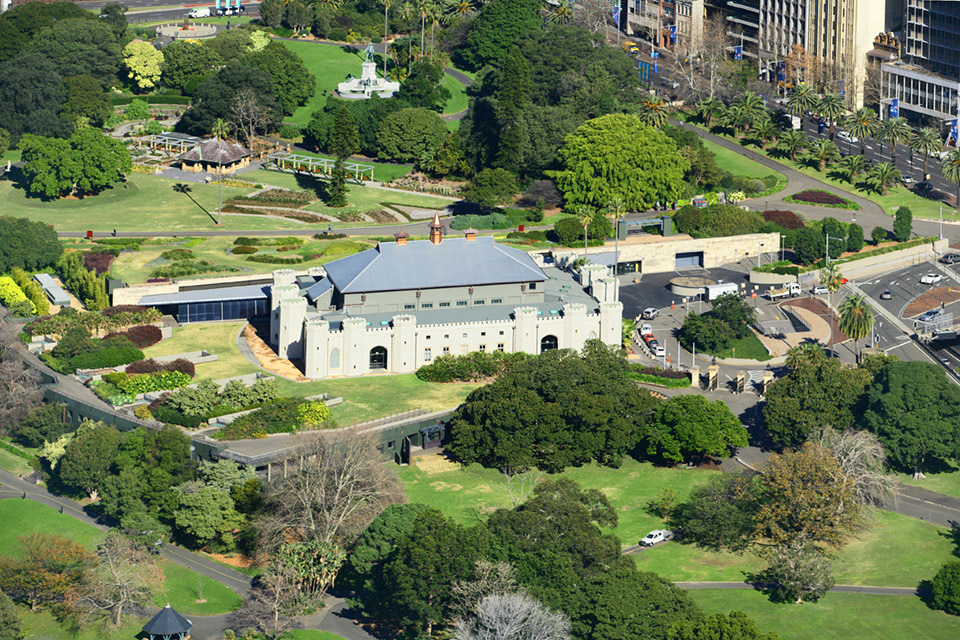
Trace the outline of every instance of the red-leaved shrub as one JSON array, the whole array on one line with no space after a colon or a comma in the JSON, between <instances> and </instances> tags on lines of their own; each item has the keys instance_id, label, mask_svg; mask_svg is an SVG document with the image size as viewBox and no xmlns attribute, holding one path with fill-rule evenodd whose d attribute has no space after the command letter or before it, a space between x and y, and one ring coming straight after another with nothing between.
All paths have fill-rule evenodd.
<instances>
[{"instance_id":1,"label":"red-leaved shrub","mask_svg":"<svg viewBox=\"0 0 960 640\"><path fill-rule=\"evenodd\" d=\"M189 375L191 378L195 376L195 365L190 360L179 358L168 363L161 365L164 370L173 371L177 371Z\"/></svg>"},{"instance_id":2,"label":"red-leaved shrub","mask_svg":"<svg viewBox=\"0 0 960 640\"><path fill-rule=\"evenodd\" d=\"M152 359L146 359L129 364L126 369L126 372L130 374L150 374L159 372L161 369L161 365Z\"/></svg>"},{"instance_id":3,"label":"red-leaved shrub","mask_svg":"<svg viewBox=\"0 0 960 640\"><path fill-rule=\"evenodd\" d=\"M101 274L108 272L112 263L115 259L115 256L109 253L88 253L83 256L85 267L91 271Z\"/></svg>"},{"instance_id":4,"label":"red-leaved shrub","mask_svg":"<svg viewBox=\"0 0 960 640\"><path fill-rule=\"evenodd\" d=\"M136 305L116 305L103 310L101 314L107 317L112 317L121 313L136 313L145 311L147 307Z\"/></svg>"},{"instance_id":5,"label":"red-leaved shrub","mask_svg":"<svg viewBox=\"0 0 960 640\"><path fill-rule=\"evenodd\" d=\"M800 229L805 227L803 219L797 214L791 211L781 210L767 210L762 213L764 219L769 222L772 222L786 229Z\"/></svg>"},{"instance_id":6,"label":"red-leaved shrub","mask_svg":"<svg viewBox=\"0 0 960 640\"><path fill-rule=\"evenodd\" d=\"M162 339L162 333L160 328L153 325L140 325L129 328L124 334L136 347L142 349L159 343Z\"/></svg>"},{"instance_id":7,"label":"red-leaved shrub","mask_svg":"<svg viewBox=\"0 0 960 640\"><path fill-rule=\"evenodd\" d=\"M152 359L141 360L128 365L126 372L130 374L150 374L157 373L161 371L176 371L186 374L192 378L195 377L195 365L187 359L179 358L170 362L160 363Z\"/></svg>"},{"instance_id":8,"label":"red-leaved shrub","mask_svg":"<svg viewBox=\"0 0 960 640\"><path fill-rule=\"evenodd\" d=\"M817 204L832 205L840 205L845 204L846 200L836 195L828 192L817 190L805 190L792 195L791 198L798 201L808 202Z\"/></svg>"}]
</instances>

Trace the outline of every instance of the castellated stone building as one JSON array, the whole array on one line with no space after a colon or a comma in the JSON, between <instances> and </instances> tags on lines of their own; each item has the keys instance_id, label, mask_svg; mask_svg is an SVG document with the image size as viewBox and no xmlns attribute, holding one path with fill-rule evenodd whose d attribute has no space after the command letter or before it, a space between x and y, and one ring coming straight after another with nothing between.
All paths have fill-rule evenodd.
<instances>
[{"instance_id":1,"label":"castellated stone building","mask_svg":"<svg viewBox=\"0 0 960 640\"><path fill-rule=\"evenodd\" d=\"M444 239L440 219L434 219L429 240L409 241L401 231L395 243L386 243L325 265L325 273L299 277L291 270L275 270L270 295L270 340L280 357L302 362L305 376L314 380L333 376L357 376L374 372L409 373L445 354L460 355L475 351L539 352L559 348L581 349L587 340L598 338L608 345L620 345L622 306L618 298L618 282L603 265L587 265L580 283L560 268L541 268L528 253L496 243L491 236L479 237L470 229L461 237Z\"/></svg>"}]
</instances>

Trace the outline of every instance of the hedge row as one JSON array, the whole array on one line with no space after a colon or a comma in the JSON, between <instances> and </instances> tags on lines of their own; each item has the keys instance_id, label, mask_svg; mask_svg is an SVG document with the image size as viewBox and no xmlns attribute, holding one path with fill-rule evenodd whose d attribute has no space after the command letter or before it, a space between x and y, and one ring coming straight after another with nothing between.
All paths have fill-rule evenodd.
<instances>
[{"instance_id":1,"label":"hedge row","mask_svg":"<svg viewBox=\"0 0 960 640\"><path fill-rule=\"evenodd\" d=\"M156 95L154 96L132 96L110 97L111 103L115 106L124 106L128 105L134 100L144 100L147 104L164 105L189 105L192 99L187 96L165 95Z\"/></svg>"},{"instance_id":2,"label":"hedge row","mask_svg":"<svg viewBox=\"0 0 960 640\"><path fill-rule=\"evenodd\" d=\"M0 440L0 448L28 461L34 460L36 456L2 440Z\"/></svg>"},{"instance_id":3,"label":"hedge row","mask_svg":"<svg viewBox=\"0 0 960 640\"><path fill-rule=\"evenodd\" d=\"M886 247L877 248L833 261L839 264L843 264L914 247L937 240L937 237L923 237ZM812 265L802 267L790 264L786 261L778 262L754 268L753 271L783 275L798 275L823 268L823 259Z\"/></svg>"},{"instance_id":4,"label":"hedge row","mask_svg":"<svg viewBox=\"0 0 960 640\"><path fill-rule=\"evenodd\" d=\"M529 357L523 352L507 353L498 351L488 352L475 351L462 356L446 355L438 357L430 364L417 369L416 376L425 382L444 383L457 381L464 382L471 382L489 379L500 375L515 363Z\"/></svg>"},{"instance_id":5,"label":"hedge row","mask_svg":"<svg viewBox=\"0 0 960 640\"><path fill-rule=\"evenodd\" d=\"M177 389L189 385L192 378L187 374L176 371L163 371L153 374L133 375L115 374L121 376L117 381L107 380L116 385L118 389L124 393L134 395L156 391Z\"/></svg>"},{"instance_id":6,"label":"hedge row","mask_svg":"<svg viewBox=\"0 0 960 640\"><path fill-rule=\"evenodd\" d=\"M107 348L76 355L67 362L68 367L74 371L81 369L95 369L110 368L128 364L144 359L144 353L138 349L128 347L126 348Z\"/></svg>"},{"instance_id":7,"label":"hedge row","mask_svg":"<svg viewBox=\"0 0 960 640\"><path fill-rule=\"evenodd\" d=\"M268 255L251 255L245 258L246 261L271 264L291 265L303 263L306 259L301 256L294 256L286 257L266 254Z\"/></svg>"},{"instance_id":8,"label":"hedge row","mask_svg":"<svg viewBox=\"0 0 960 640\"><path fill-rule=\"evenodd\" d=\"M50 310L50 306L49 301L38 282L33 279L26 271L17 267L13 267L10 272L12 278L24 293L29 301L33 303L36 315L40 316L49 314Z\"/></svg>"},{"instance_id":9,"label":"hedge row","mask_svg":"<svg viewBox=\"0 0 960 640\"><path fill-rule=\"evenodd\" d=\"M659 385L669 388L685 388L691 386L691 381L689 377L679 378L666 377L658 375L646 374L634 372L628 372L626 376L631 379L642 382Z\"/></svg>"},{"instance_id":10,"label":"hedge row","mask_svg":"<svg viewBox=\"0 0 960 640\"><path fill-rule=\"evenodd\" d=\"M127 374L150 374L157 373L161 371L174 371L183 373L187 375L192 379L195 375L195 365L190 361L183 358L178 359L168 362L162 364L152 359L141 360L130 364L126 369Z\"/></svg>"}]
</instances>

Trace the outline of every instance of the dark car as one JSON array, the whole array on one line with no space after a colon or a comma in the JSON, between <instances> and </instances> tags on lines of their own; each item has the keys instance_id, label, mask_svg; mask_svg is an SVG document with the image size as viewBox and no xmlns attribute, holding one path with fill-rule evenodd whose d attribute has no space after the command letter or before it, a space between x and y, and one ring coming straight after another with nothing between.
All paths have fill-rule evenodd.
<instances>
[{"instance_id":1,"label":"dark car","mask_svg":"<svg viewBox=\"0 0 960 640\"><path fill-rule=\"evenodd\" d=\"M893 296L893 293L889 290L884 290L880 295L880 299L883 300L891 300Z\"/></svg>"}]
</instances>

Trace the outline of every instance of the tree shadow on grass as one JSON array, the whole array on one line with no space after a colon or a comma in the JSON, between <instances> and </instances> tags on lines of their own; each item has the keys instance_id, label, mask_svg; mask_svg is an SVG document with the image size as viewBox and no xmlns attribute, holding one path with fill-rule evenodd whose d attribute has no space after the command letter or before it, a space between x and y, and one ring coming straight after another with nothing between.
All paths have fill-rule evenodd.
<instances>
[{"instance_id":1,"label":"tree shadow on grass","mask_svg":"<svg viewBox=\"0 0 960 640\"><path fill-rule=\"evenodd\" d=\"M216 217L208 210L204 207L191 195L192 191L192 187L188 184L184 183L175 183L172 188L176 192L185 195L210 218L212 222L216 223Z\"/></svg>"},{"instance_id":2,"label":"tree shadow on grass","mask_svg":"<svg viewBox=\"0 0 960 640\"><path fill-rule=\"evenodd\" d=\"M329 182L318 178L312 175L304 173L294 173L293 176L299 188L313 193L319 199L325 203L329 197Z\"/></svg>"}]
</instances>

